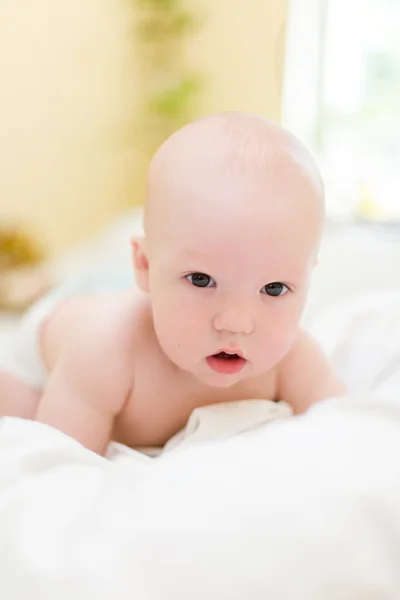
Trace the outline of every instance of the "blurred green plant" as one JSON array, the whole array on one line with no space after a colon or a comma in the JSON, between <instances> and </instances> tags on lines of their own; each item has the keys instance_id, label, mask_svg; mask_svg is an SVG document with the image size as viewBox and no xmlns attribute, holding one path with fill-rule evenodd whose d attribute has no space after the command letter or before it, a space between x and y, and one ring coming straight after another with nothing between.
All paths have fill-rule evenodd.
<instances>
[{"instance_id":1,"label":"blurred green plant","mask_svg":"<svg viewBox=\"0 0 400 600\"><path fill-rule=\"evenodd\" d=\"M186 66L185 45L189 35L197 30L200 23L199 18L184 7L184 0L129 0L135 11L137 43L141 74L143 101L141 113L138 120L138 126L141 142L151 152L171 133L189 121L194 115L196 98L202 86L201 77Z\"/></svg>"}]
</instances>

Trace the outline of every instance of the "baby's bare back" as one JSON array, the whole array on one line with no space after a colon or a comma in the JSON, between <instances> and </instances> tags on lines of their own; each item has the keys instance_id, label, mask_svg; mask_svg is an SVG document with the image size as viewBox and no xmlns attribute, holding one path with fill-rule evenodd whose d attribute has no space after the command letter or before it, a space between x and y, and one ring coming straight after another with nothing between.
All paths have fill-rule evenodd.
<instances>
[{"instance_id":1,"label":"baby's bare back","mask_svg":"<svg viewBox=\"0 0 400 600\"><path fill-rule=\"evenodd\" d=\"M199 406L248 398L276 399L276 371L245 380L228 388L212 388L200 382L193 376L178 369L162 352L154 332L151 308L148 296L134 290L119 294L74 298L63 302L43 325L41 333L41 347L44 360L49 372L49 380L38 409L38 419L57 427L97 452L103 452L110 438L133 447L162 445L185 425L192 411Z\"/></svg>"}]
</instances>

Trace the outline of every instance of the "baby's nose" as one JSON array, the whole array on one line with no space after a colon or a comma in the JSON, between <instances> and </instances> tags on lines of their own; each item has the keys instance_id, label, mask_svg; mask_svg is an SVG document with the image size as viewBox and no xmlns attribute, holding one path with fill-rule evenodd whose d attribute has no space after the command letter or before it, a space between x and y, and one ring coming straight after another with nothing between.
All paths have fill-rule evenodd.
<instances>
[{"instance_id":1,"label":"baby's nose","mask_svg":"<svg viewBox=\"0 0 400 600\"><path fill-rule=\"evenodd\" d=\"M254 328L254 317L249 307L244 305L236 304L234 305L226 306L219 311L214 317L213 323L214 329L220 332L224 331L236 334L250 334Z\"/></svg>"}]
</instances>

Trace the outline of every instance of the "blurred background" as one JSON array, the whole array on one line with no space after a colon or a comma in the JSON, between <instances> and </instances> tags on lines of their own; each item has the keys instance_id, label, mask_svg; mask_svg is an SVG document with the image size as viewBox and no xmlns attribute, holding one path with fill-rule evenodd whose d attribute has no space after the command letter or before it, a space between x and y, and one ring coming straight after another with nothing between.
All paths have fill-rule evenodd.
<instances>
[{"instance_id":1,"label":"blurred background","mask_svg":"<svg viewBox=\"0 0 400 600\"><path fill-rule=\"evenodd\" d=\"M0 79L1 83L0 140L0 190L2 222L25 221L40 237L47 251L55 253L103 226L109 218L143 201L145 172L150 155L161 141L176 128L199 115L226 109L243 109L260 112L276 119L280 118L285 30L287 10L286 0L238 0L51 0L0 2Z\"/></svg>"},{"instance_id":2,"label":"blurred background","mask_svg":"<svg viewBox=\"0 0 400 600\"><path fill-rule=\"evenodd\" d=\"M400 289L400 43L400 0L35 0L0 1L0 306L19 312L58 280L94 265L103 273L114 264L129 270L129 236L140 230L140 208L144 198L146 168L153 152L168 134L192 119L215 111L237 109L257 112L281 122L299 136L312 150L325 177L328 207L327 224L320 264L310 301L311 312L336 299L382 289Z\"/></svg>"},{"instance_id":3,"label":"blurred background","mask_svg":"<svg viewBox=\"0 0 400 600\"><path fill-rule=\"evenodd\" d=\"M287 17L287 34L284 69L283 110L283 121L311 146L318 158L326 181L329 215L345 219L369 219L373 221L396 221L400 219L400 173L399 169L400 147L400 0L292 0Z\"/></svg>"}]
</instances>

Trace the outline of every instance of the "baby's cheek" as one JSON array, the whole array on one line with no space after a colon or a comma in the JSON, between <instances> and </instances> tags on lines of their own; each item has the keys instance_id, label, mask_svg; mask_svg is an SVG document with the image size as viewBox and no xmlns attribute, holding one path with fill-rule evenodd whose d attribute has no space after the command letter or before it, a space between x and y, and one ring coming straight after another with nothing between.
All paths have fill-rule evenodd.
<instances>
[{"instance_id":1,"label":"baby's cheek","mask_svg":"<svg viewBox=\"0 0 400 600\"><path fill-rule=\"evenodd\" d=\"M275 315L275 321L284 335L291 335L291 333L299 327L299 325L303 311L305 301L304 294L300 294L293 298L289 298L289 302L284 305L279 313Z\"/></svg>"},{"instance_id":2,"label":"baby's cheek","mask_svg":"<svg viewBox=\"0 0 400 600\"><path fill-rule=\"evenodd\" d=\"M164 306L160 307L159 312L159 318L162 313L164 331L168 332L172 338L171 343L174 339L180 344L194 336L201 326L199 316L193 303L182 301L178 298L166 298Z\"/></svg>"},{"instance_id":3,"label":"baby's cheek","mask_svg":"<svg viewBox=\"0 0 400 600\"><path fill-rule=\"evenodd\" d=\"M279 319L275 318L270 320L264 324L261 343L262 343L271 362L277 362L283 357L290 348L295 338L297 330L297 322L292 319Z\"/></svg>"}]
</instances>

